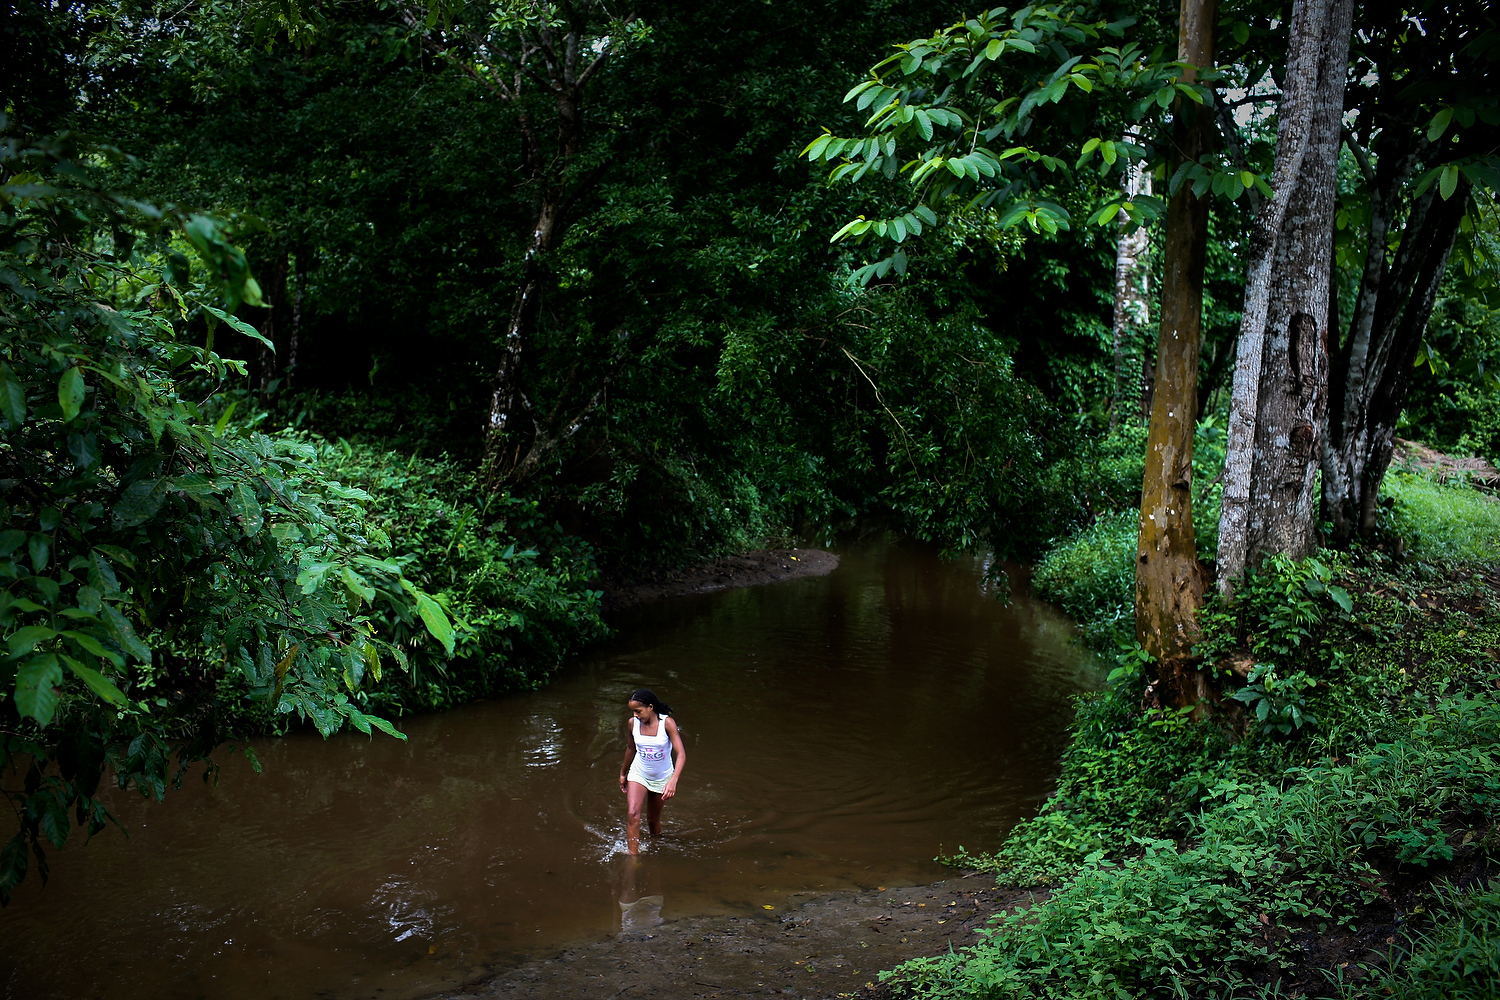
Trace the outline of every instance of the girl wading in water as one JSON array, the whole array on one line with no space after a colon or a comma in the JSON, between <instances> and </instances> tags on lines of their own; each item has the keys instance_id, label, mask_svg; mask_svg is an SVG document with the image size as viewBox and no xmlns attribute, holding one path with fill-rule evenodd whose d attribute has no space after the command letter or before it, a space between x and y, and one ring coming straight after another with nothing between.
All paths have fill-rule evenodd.
<instances>
[{"instance_id":1,"label":"girl wading in water","mask_svg":"<svg viewBox=\"0 0 1500 1000\"><path fill-rule=\"evenodd\" d=\"M660 819L664 802L673 797L687 757L676 723L670 716L671 709L649 689L637 689L631 696L627 706L632 713L631 737L627 742L619 780L622 793L627 796L627 844L630 855L638 855L642 810L646 811L649 833L654 836L661 833Z\"/></svg>"}]
</instances>

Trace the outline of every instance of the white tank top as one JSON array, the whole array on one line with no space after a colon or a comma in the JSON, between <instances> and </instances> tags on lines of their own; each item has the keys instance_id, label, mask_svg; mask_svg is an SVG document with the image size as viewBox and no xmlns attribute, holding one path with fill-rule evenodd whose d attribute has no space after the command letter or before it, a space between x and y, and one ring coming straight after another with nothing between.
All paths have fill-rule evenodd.
<instances>
[{"instance_id":1,"label":"white tank top","mask_svg":"<svg viewBox=\"0 0 1500 1000\"><path fill-rule=\"evenodd\" d=\"M636 754L630 769L630 777L642 777L652 781L662 781L670 777L674 770L671 741L665 727L666 716L658 718L658 733L653 736L642 736L639 718L632 718L632 732L636 749Z\"/></svg>"}]
</instances>

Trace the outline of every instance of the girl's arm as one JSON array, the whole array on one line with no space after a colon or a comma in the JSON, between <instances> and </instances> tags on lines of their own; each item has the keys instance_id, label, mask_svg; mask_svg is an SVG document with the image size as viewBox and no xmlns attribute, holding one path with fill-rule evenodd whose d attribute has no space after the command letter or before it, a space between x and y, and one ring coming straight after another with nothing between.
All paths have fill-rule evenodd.
<instances>
[{"instance_id":1,"label":"girl's arm","mask_svg":"<svg viewBox=\"0 0 1500 1000\"><path fill-rule=\"evenodd\" d=\"M685 767L686 755L684 746L674 720L669 716L663 719L675 753L675 764L673 774L665 787L662 795L663 801L675 796L677 783Z\"/></svg>"},{"instance_id":2,"label":"girl's arm","mask_svg":"<svg viewBox=\"0 0 1500 1000\"><path fill-rule=\"evenodd\" d=\"M627 775L635 757L636 750L633 737L627 732L626 747L619 777L620 789L623 793L627 791Z\"/></svg>"}]
</instances>

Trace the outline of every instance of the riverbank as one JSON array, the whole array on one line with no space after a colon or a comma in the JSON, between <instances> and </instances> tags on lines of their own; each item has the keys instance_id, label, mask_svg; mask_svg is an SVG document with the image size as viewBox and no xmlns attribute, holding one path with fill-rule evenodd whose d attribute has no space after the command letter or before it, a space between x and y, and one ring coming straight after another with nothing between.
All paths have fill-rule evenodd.
<instances>
[{"instance_id":1,"label":"riverbank","mask_svg":"<svg viewBox=\"0 0 1500 1000\"><path fill-rule=\"evenodd\" d=\"M1039 815L1016 826L999 853L963 859L1005 882L1054 886L1053 893L1021 919L1000 919L989 936L950 955L908 962L896 974L906 996L956 998L1012 994L1106 1000L1121 996L1253 1000L1275 997L1352 1000L1493 1000L1500 975L1500 576L1500 504L1470 488L1414 475L1393 475L1386 486L1392 502L1375 545L1300 561L1274 558L1242 586L1235 605L1208 604L1198 651L1223 692L1198 723L1154 698L1150 660L1129 647L1119 650L1109 689L1081 704L1056 792ZM1119 631L1130 599L1131 524L1107 520L1057 548L1038 569L1043 594L1064 602L1099 646Z\"/></svg>"},{"instance_id":2,"label":"riverbank","mask_svg":"<svg viewBox=\"0 0 1500 1000\"><path fill-rule=\"evenodd\" d=\"M605 613L618 612L657 600L788 581L803 578L829 575L839 566L839 556L825 550L802 548L780 548L752 551L724 557L666 573L647 580L624 582L606 580L602 588Z\"/></svg>"},{"instance_id":3,"label":"riverbank","mask_svg":"<svg viewBox=\"0 0 1500 1000\"><path fill-rule=\"evenodd\" d=\"M564 997L577 1000L767 997L832 998L884 992L877 982L878 971L917 957L940 955L976 943L978 930L997 912L1032 904L1032 892L996 886L991 875L974 872L930 884L821 895L795 893L803 899L788 906L734 914L683 918L651 926L649 918L611 938L581 942L452 991L433 995L429 1000L538 1000Z\"/></svg>"}]
</instances>

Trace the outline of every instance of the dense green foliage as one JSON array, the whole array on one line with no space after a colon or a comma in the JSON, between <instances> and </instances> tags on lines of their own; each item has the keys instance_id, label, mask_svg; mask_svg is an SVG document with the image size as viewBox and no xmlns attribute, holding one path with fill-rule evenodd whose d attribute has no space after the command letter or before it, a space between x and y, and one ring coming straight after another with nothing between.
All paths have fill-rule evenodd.
<instances>
[{"instance_id":1,"label":"dense green foliage","mask_svg":"<svg viewBox=\"0 0 1500 1000\"><path fill-rule=\"evenodd\" d=\"M442 464L339 450L292 431L267 434L234 419L241 398L228 389L245 364L215 351L216 339L262 340L231 311L260 295L241 254L211 218L112 196L85 165L92 154L60 141L0 150L3 308L0 314L0 397L6 489L5 530L0 536L0 607L9 653L3 676L3 764L25 763L25 784L11 793L21 828L4 849L0 901L25 874L33 855L46 875L42 838L59 847L69 838L69 812L95 833L107 818L95 795L107 766L119 784L159 798L187 766L228 741L299 718L328 735L345 726L399 735L383 714L451 702L500 688L532 685L575 644L601 633L591 558L538 526L533 503L494 497L488 520L462 492L465 476ZM544 566L535 548L517 552L516 537L548 546Z\"/></svg>"},{"instance_id":2,"label":"dense green foliage","mask_svg":"<svg viewBox=\"0 0 1500 1000\"><path fill-rule=\"evenodd\" d=\"M406 578L386 535L367 520L365 492L341 485L318 468L312 447L294 437L246 431L230 422L231 408L210 419L214 393L242 365L214 352L215 336L259 335L230 315L241 300L259 297L243 258L210 219L110 196L95 186L75 151L60 143L24 147L9 141L0 155L6 185L0 191L0 279L6 287L0 334L6 492L2 613L8 640L3 760L29 759L24 791L12 792L22 828L4 851L0 901L24 875L42 835L60 847L68 835L70 809L96 833L106 818L94 796L107 760L119 783L159 797L172 777L174 749L180 767L240 732L219 710L229 690L269 702L277 714L295 713L329 734L345 724L395 733L388 722L362 711L364 676L380 679L383 663L403 667L426 631L451 649L452 630L440 606ZM376 626L380 617L405 627L400 634Z\"/></svg>"},{"instance_id":3,"label":"dense green foliage","mask_svg":"<svg viewBox=\"0 0 1500 1000\"><path fill-rule=\"evenodd\" d=\"M1394 478L1389 523L1416 530L1400 563L1376 550L1349 557L1271 562L1253 577L1232 608L1209 607L1202 653L1209 664L1239 669L1237 697L1206 722L1154 707L1139 654L1123 652L1108 692L1082 703L1057 791L1038 816L1019 825L994 857L963 857L1023 884L1057 885L1045 899L1001 917L973 950L904 966L897 976L922 996L1169 997L1273 997L1281 980L1312 997L1487 996L1500 965L1493 887L1466 874L1493 865L1500 810L1500 702L1492 650L1500 643L1500 613L1491 599L1492 582L1452 557L1473 554L1488 560L1500 523L1500 503L1471 489L1403 476ZM1048 557L1054 588L1105 635L1130 584L1104 555L1134 531L1104 519ZM1402 934L1383 963L1355 953L1342 986L1327 980L1305 946L1309 933L1355 935L1397 891ZM1444 874L1464 881L1452 889L1428 880ZM1091 577L1062 588L1070 573Z\"/></svg>"}]
</instances>

